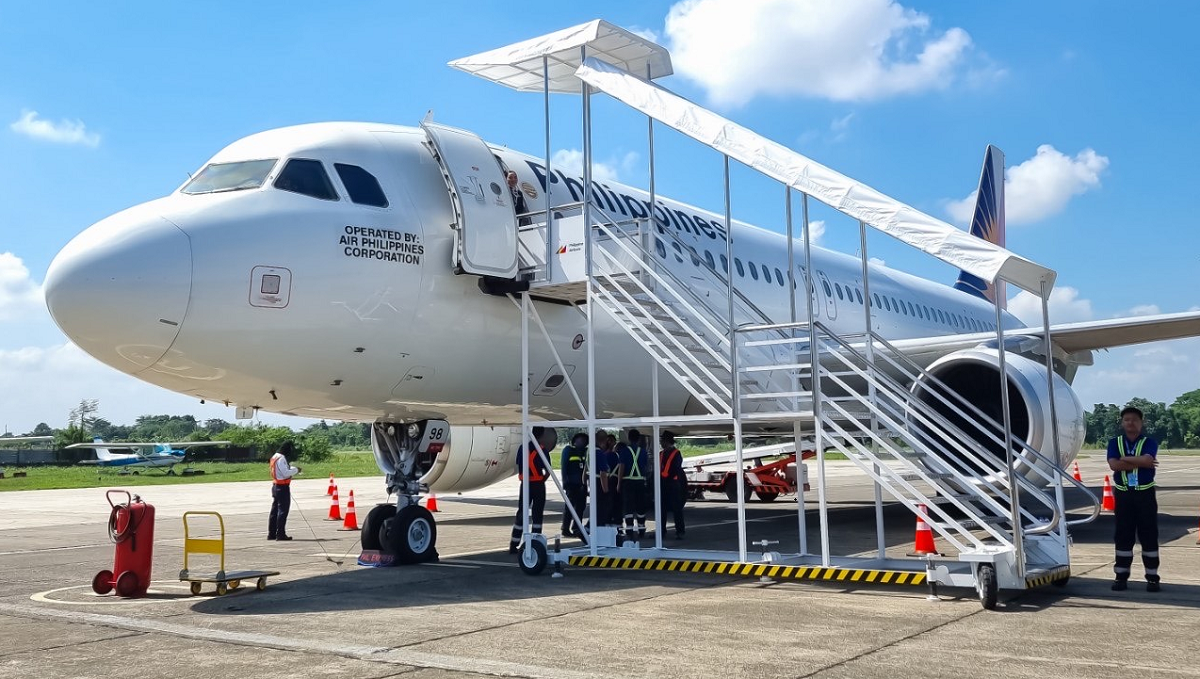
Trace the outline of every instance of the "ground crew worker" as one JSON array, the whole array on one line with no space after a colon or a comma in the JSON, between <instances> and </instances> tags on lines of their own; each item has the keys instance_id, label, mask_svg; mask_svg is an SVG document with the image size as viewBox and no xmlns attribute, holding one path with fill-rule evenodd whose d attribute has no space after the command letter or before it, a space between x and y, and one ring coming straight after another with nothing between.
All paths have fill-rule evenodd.
<instances>
[{"instance_id":1,"label":"ground crew worker","mask_svg":"<svg viewBox=\"0 0 1200 679\"><path fill-rule=\"evenodd\" d=\"M642 438L637 429L630 429L627 434L627 443L618 446L619 461L618 491L621 495L625 525L625 534L627 538L644 538L646 527L646 482L649 472L649 457L642 443Z\"/></svg>"},{"instance_id":2,"label":"ground crew worker","mask_svg":"<svg viewBox=\"0 0 1200 679\"><path fill-rule=\"evenodd\" d=\"M585 468L588 445L588 435L579 431L572 437L571 444L564 447L561 455L560 466L566 499L579 517L581 522L585 514L587 497L586 472ZM574 521L570 512L564 510L562 522L562 534L566 536L585 537L580 524Z\"/></svg>"},{"instance_id":3,"label":"ground crew worker","mask_svg":"<svg viewBox=\"0 0 1200 679\"><path fill-rule=\"evenodd\" d=\"M545 482L550 473L548 467L534 442L530 441L518 448L516 464L518 476L523 482L527 470L529 474L530 533L541 534L546 497ZM509 548L509 554L516 554L523 535L524 482L522 483ZM532 436L540 445L547 458L557 442L557 436L554 428L532 427Z\"/></svg>"},{"instance_id":4,"label":"ground crew worker","mask_svg":"<svg viewBox=\"0 0 1200 679\"><path fill-rule=\"evenodd\" d=\"M672 514L675 530L675 537L681 539L685 534L684 507L687 491L687 482L682 465L682 455L676 446L674 433L665 429L660 435L661 452L660 457L661 462L660 479L663 501L662 517L663 525L662 529L664 533L668 513Z\"/></svg>"},{"instance_id":5,"label":"ground crew worker","mask_svg":"<svg viewBox=\"0 0 1200 679\"><path fill-rule=\"evenodd\" d=\"M620 497L617 491L619 468L619 458L615 451L615 437L605 431L598 431L596 437L596 446L597 454L596 465L597 487L596 512L598 525L605 526L620 525L622 512L620 505Z\"/></svg>"},{"instance_id":6,"label":"ground crew worker","mask_svg":"<svg viewBox=\"0 0 1200 679\"><path fill-rule=\"evenodd\" d=\"M290 464L288 458L294 455L294 446L291 440L285 442L280 448L270 459L270 471L272 482L272 504L269 516L268 540L289 541L294 539L286 533L286 523L291 504L290 487L291 478L300 473L301 469Z\"/></svg>"},{"instance_id":7,"label":"ground crew worker","mask_svg":"<svg viewBox=\"0 0 1200 679\"><path fill-rule=\"evenodd\" d=\"M1114 473L1115 521L1115 580L1112 586L1113 591L1125 590L1130 576L1135 538L1140 542L1148 592L1159 592L1161 587L1158 569L1160 563L1158 537L1155 471L1157 464L1157 443L1143 432L1143 414L1138 408L1130 406L1121 411L1122 434L1110 440L1107 453L1108 464Z\"/></svg>"}]
</instances>

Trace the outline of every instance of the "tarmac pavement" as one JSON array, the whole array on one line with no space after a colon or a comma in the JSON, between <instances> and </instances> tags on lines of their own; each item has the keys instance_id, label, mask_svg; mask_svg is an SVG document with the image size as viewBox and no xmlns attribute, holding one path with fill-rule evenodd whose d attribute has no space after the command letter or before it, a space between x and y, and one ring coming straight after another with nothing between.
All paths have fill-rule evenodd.
<instances>
[{"instance_id":1,"label":"tarmac pavement","mask_svg":"<svg viewBox=\"0 0 1200 679\"><path fill-rule=\"evenodd\" d=\"M516 479L460 496L438 497L438 564L378 569L357 567L358 536L327 520L326 479L296 481L289 530L294 542L265 540L268 483L230 483L140 487L137 491L157 508L152 594L136 601L92 594L89 583L97 571L112 567L113 546L106 535L108 507L102 490L0 492L0 678L147 676L154 677L467 677L927 677L1128 677L1200 677L1193 654L1200 633L1200 548L1197 544L1200 457L1164 457L1158 476L1164 588L1158 595L1144 592L1138 558L1130 591L1112 593L1112 515L1074 530L1073 575L1066 587L1002 593L997 611L982 611L974 591L943 589L938 601L928 601L926 588L799 582L760 583L754 579L688 573L568 568L563 578L525 576L505 550L515 508ZM264 592L245 586L219 598L210 585L196 597L175 577L182 566L182 512L186 510L218 510L227 524L227 568L280 570ZM839 555L873 555L876 543L871 484L847 463L830 463L828 476L832 552ZM715 500L688 503L688 539L666 547L736 548L736 508ZM773 551L798 551L796 501L782 498L773 503L748 503L749 540L779 540ZM914 518L900 506L885 508L885 535L889 556L911 549ZM381 478L340 480L343 509L349 487L354 486L360 524L373 504L384 500ZM1085 480L1098 494L1105 467L1102 452L1090 452L1079 462ZM814 493L809 495L808 536L809 551L819 550ZM557 529L561 503L550 502L545 528ZM1150 639L1135 649L1118 638Z\"/></svg>"}]
</instances>

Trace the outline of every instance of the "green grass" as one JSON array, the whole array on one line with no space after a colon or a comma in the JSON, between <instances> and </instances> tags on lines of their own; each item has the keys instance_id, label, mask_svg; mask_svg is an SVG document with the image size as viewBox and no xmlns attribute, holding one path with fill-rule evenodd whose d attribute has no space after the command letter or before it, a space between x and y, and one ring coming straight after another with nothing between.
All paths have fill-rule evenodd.
<instances>
[{"instance_id":1,"label":"green grass","mask_svg":"<svg viewBox=\"0 0 1200 679\"><path fill-rule=\"evenodd\" d=\"M5 467L6 478L0 480L0 491L84 488L115 486L130 487L151 485L207 483L237 481L265 481L270 479L267 462L243 463L196 463L195 468L206 473L195 476L166 476L161 469L141 468L138 475L120 475L114 469L88 465L80 465L69 467ZM327 478L331 472L338 478L381 475L371 452L357 451L336 452L331 460L318 463L298 463L303 470L302 479ZM27 477L12 478L11 473L18 470L27 472ZM176 469L177 473L184 468L181 464Z\"/></svg>"}]
</instances>

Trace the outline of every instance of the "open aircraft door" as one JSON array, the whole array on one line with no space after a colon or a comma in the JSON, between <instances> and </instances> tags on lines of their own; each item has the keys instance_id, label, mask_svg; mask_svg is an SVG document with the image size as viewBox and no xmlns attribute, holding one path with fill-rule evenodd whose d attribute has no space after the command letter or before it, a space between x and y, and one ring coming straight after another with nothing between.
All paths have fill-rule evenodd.
<instances>
[{"instance_id":1,"label":"open aircraft door","mask_svg":"<svg viewBox=\"0 0 1200 679\"><path fill-rule=\"evenodd\" d=\"M455 213L456 245L453 256L456 271L508 279L516 278L518 268L518 227L510 193L495 155L480 137L470 132L423 121L422 127L430 141L436 158L441 167Z\"/></svg>"}]
</instances>

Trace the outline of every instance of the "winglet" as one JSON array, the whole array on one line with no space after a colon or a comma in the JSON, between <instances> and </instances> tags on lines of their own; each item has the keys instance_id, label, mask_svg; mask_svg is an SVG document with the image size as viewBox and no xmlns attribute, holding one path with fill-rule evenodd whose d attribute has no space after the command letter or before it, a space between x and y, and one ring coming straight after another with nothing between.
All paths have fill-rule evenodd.
<instances>
[{"instance_id":1,"label":"winglet","mask_svg":"<svg viewBox=\"0 0 1200 679\"><path fill-rule=\"evenodd\" d=\"M971 234L1001 247L1005 247L1004 156L1002 151L990 144L986 150L970 231ZM997 296L996 286L964 271L960 271L958 279L953 287L960 290L994 303ZM1001 294L1000 304L1002 308L1006 306L1006 298Z\"/></svg>"}]
</instances>

